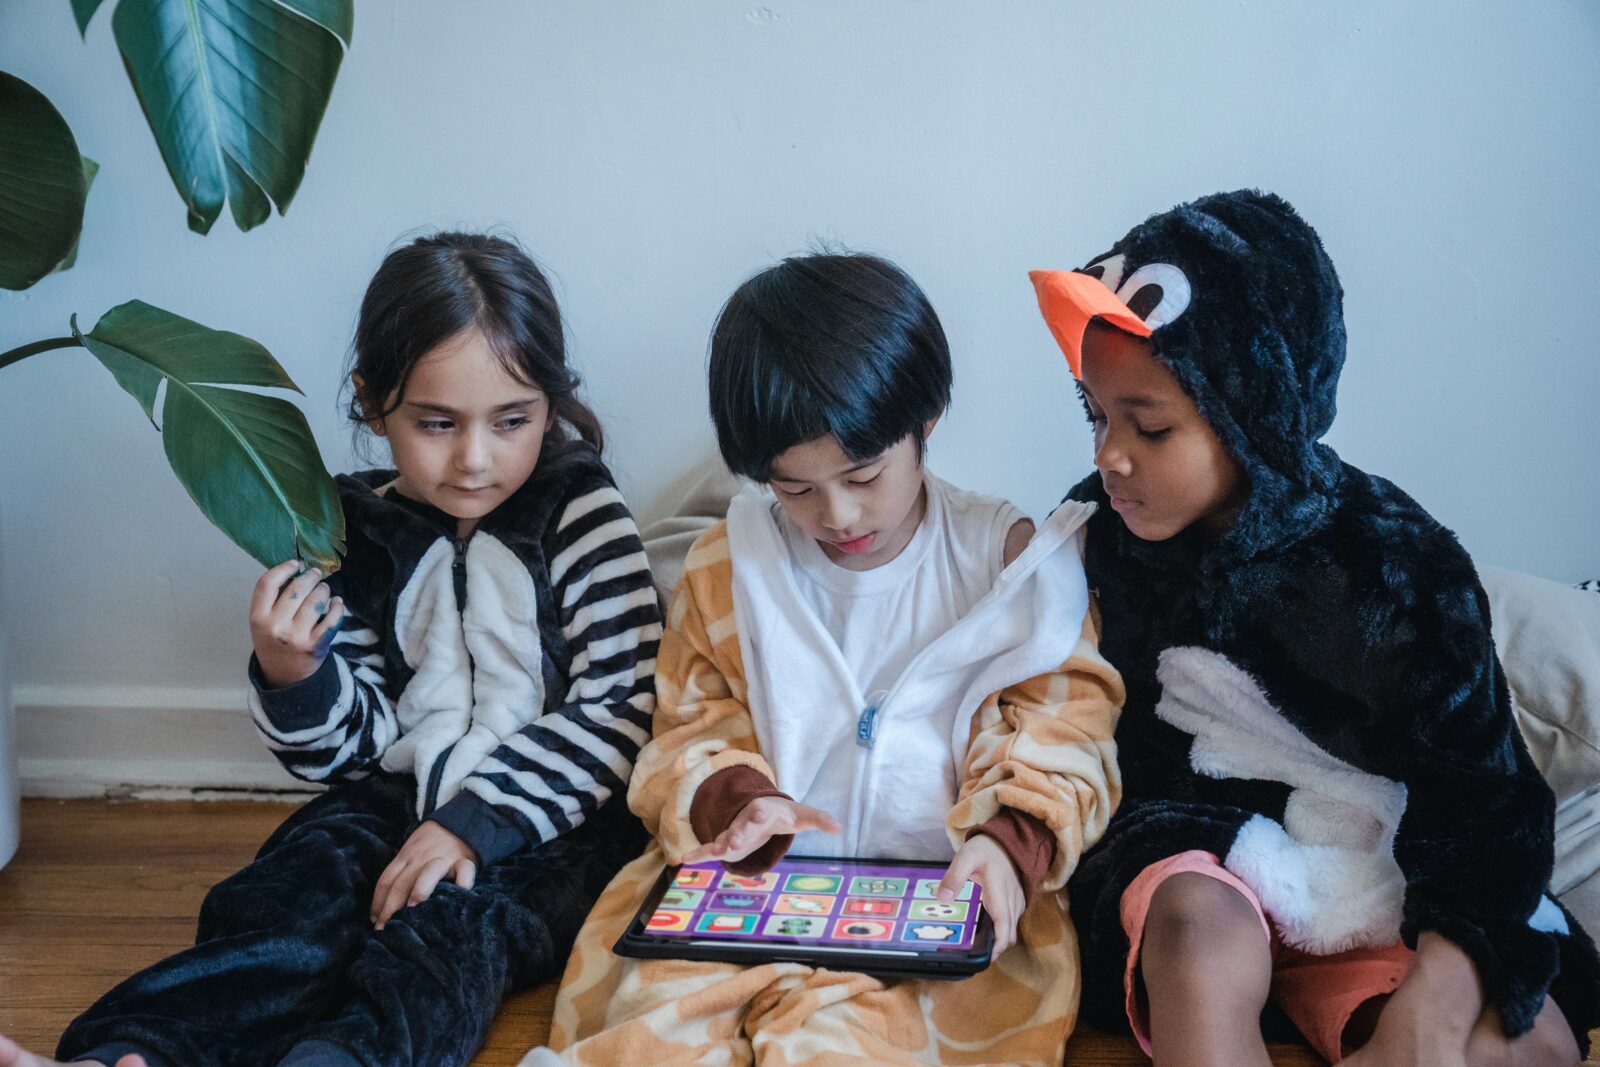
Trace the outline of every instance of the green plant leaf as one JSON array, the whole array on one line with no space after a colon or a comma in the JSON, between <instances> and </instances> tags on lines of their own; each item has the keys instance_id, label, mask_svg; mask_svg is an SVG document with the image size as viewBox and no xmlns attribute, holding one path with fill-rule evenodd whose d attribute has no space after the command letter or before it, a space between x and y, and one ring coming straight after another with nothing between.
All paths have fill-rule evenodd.
<instances>
[{"instance_id":1,"label":"green plant leaf","mask_svg":"<svg viewBox=\"0 0 1600 1067\"><path fill-rule=\"evenodd\" d=\"M146 116L177 189L188 206L188 224L197 233L207 233L227 201L236 224L245 231L267 220L273 205L286 212L299 186L353 26L353 0L121 0L113 16L113 30Z\"/></svg>"},{"instance_id":2,"label":"green plant leaf","mask_svg":"<svg viewBox=\"0 0 1600 1067\"><path fill-rule=\"evenodd\" d=\"M93 160L84 155L81 160L85 184L85 191L86 195L91 188L100 166ZM52 273L70 270L75 264L78 253L79 241L75 240L66 257L53 269Z\"/></svg>"},{"instance_id":3,"label":"green plant leaf","mask_svg":"<svg viewBox=\"0 0 1600 1067\"><path fill-rule=\"evenodd\" d=\"M84 171L72 130L46 97L21 79L0 71L0 288L19 290L30 287L63 260L74 247L81 229L86 191Z\"/></svg>"},{"instance_id":4,"label":"green plant leaf","mask_svg":"<svg viewBox=\"0 0 1600 1067\"><path fill-rule=\"evenodd\" d=\"M73 11L80 30L80 35L86 35L87 29L103 0L72 0Z\"/></svg>"},{"instance_id":5,"label":"green plant leaf","mask_svg":"<svg viewBox=\"0 0 1600 1067\"><path fill-rule=\"evenodd\" d=\"M353 0L277 0L281 5L294 9L339 37L348 49L353 39Z\"/></svg>"},{"instance_id":6,"label":"green plant leaf","mask_svg":"<svg viewBox=\"0 0 1600 1067\"><path fill-rule=\"evenodd\" d=\"M283 399L220 385L271 386L299 391L274 358L257 342L233 333L214 330L143 302L133 301L109 310L87 335L73 321L73 333L139 403L154 424L163 382L159 427L171 468L208 519L265 567L297 556L327 571L335 568L344 549L344 522L335 484L326 470L306 419L296 406Z\"/></svg>"}]
</instances>

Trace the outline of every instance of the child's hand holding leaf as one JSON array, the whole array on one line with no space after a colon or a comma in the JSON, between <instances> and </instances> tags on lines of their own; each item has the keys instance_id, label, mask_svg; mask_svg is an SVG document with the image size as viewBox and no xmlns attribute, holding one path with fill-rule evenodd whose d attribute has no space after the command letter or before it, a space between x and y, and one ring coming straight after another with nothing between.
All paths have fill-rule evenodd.
<instances>
[{"instance_id":1,"label":"child's hand holding leaf","mask_svg":"<svg viewBox=\"0 0 1600 1067\"><path fill-rule=\"evenodd\" d=\"M346 612L343 600L332 595L318 568L301 571L302 564L292 559L267 571L254 586L249 619L254 650L262 677L268 688L284 688L312 676L325 658Z\"/></svg>"}]
</instances>

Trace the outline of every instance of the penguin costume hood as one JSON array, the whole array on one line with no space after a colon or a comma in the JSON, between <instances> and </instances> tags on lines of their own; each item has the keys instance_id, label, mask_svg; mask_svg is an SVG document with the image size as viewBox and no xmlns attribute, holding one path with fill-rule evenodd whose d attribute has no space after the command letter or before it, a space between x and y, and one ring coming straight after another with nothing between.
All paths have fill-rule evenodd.
<instances>
[{"instance_id":1,"label":"penguin costume hood","mask_svg":"<svg viewBox=\"0 0 1600 1067\"><path fill-rule=\"evenodd\" d=\"M1395 485L1345 464L1321 439L1331 425L1346 343L1339 278L1317 235L1282 198L1247 190L1212 195L1151 217L1079 271L1032 271L1042 313L1077 378L1085 329L1096 317L1147 341L1248 479L1248 493L1227 531L1209 535L1198 523L1163 541L1141 541L1112 509L1098 473L1073 488L1068 497L1101 505L1088 524L1085 567L1102 616L1102 652L1123 674L1128 696L1116 734L1125 796L1102 841L1085 855L1067 890L1084 949L1084 1012L1097 1026L1126 1028L1121 980L1129 946L1119 918L1122 892L1146 866L1187 850L1210 850L1255 892L1284 943L1317 955L1391 944L1433 929L1469 953L1509 1036L1529 1030L1548 993L1561 1006L1581 1049L1600 1020L1600 961L1586 932L1547 892L1552 865L1553 799L1516 729L1507 688L1490 637L1487 600L1471 562L1452 534Z\"/></svg>"},{"instance_id":2,"label":"penguin costume hood","mask_svg":"<svg viewBox=\"0 0 1600 1067\"><path fill-rule=\"evenodd\" d=\"M1102 317L1125 331L1147 338L1229 452L1243 463L1252 489L1248 501L1220 547L1224 557L1236 560L1308 536L1325 525L1336 506L1341 470L1338 455L1319 441L1333 423L1337 380L1345 359L1342 287L1319 238L1286 201L1270 194L1243 191L1210 196L1152 217L1079 272L1035 271L1031 273L1043 311L1076 377L1081 377L1081 337L1091 318Z\"/></svg>"}]
</instances>

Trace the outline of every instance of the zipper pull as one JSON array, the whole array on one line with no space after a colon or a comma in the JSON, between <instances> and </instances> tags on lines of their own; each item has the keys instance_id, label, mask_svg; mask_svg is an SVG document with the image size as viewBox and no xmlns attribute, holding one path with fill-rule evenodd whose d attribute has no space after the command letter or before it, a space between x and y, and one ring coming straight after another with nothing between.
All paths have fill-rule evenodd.
<instances>
[{"instance_id":1,"label":"zipper pull","mask_svg":"<svg viewBox=\"0 0 1600 1067\"><path fill-rule=\"evenodd\" d=\"M868 705L859 716L856 732L857 743L868 748L872 747L875 741L875 726L880 704L888 696L887 692L877 692L868 697Z\"/></svg>"},{"instance_id":2,"label":"zipper pull","mask_svg":"<svg viewBox=\"0 0 1600 1067\"><path fill-rule=\"evenodd\" d=\"M868 706L863 711L858 721L856 732L857 743L867 747L872 747L874 739L873 734L876 715L878 710L876 706Z\"/></svg>"}]
</instances>

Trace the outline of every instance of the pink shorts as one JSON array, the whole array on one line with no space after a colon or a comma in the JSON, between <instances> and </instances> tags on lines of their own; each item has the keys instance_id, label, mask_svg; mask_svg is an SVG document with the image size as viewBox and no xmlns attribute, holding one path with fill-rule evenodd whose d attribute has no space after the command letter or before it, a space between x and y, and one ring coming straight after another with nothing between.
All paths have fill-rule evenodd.
<instances>
[{"instance_id":1,"label":"pink shorts","mask_svg":"<svg viewBox=\"0 0 1600 1067\"><path fill-rule=\"evenodd\" d=\"M1138 973L1142 936L1152 897L1163 881L1179 873L1198 873L1214 878L1238 891L1253 907L1271 944L1272 976L1269 999L1280 1007L1318 1053L1335 1065L1344 1057L1342 1035L1353 1014L1368 999L1393 993L1410 968L1413 952L1400 944L1355 950L1324 956L1313 955L1282 944L1252 890L1227 870L1213 853L1191 850L1153 864L1143 870L1126 889L1120 901L1121 922L1131 945L1124 976L1127 1015L1134 1033L1145 1053L1150 1053L1149 1022Z\"/></svg>"}]
</instances>

